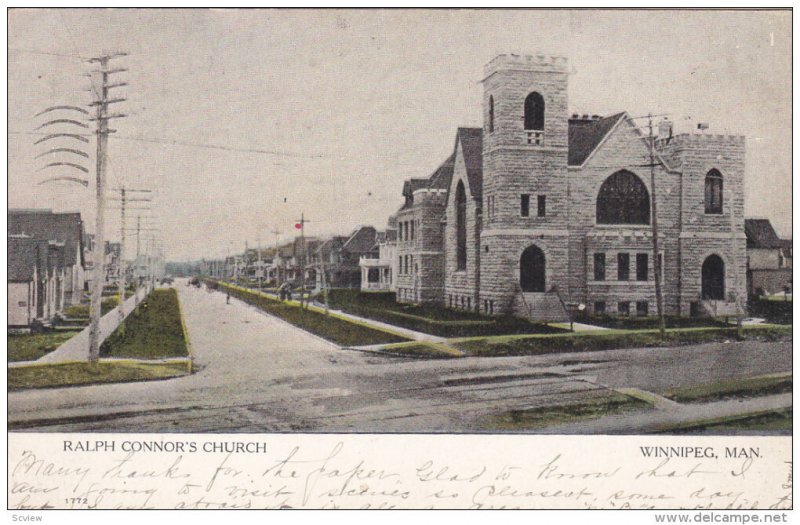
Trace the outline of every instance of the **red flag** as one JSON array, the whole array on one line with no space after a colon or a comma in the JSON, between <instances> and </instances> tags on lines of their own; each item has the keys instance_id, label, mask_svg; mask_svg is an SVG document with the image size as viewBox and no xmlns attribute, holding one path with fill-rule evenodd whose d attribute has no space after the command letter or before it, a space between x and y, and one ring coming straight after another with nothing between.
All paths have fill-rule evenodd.
<instances>
[{"instance_id":1,"label":"red flag","mask_svg":"<svg viewBox=\"0 0 800 525\"><path fill-rule=\"evenodd\" d=\"M299 223L296 223L295 226L296 229L301 229L302 227L303 226Z\"/></svg>"}]
</instances>

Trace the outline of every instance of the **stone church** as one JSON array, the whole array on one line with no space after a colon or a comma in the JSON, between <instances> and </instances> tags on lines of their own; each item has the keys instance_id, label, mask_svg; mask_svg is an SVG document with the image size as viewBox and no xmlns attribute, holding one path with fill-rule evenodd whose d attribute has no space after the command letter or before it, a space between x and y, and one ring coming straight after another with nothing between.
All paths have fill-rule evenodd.
<instances>
[{"instance_id":1,"label":"stone church","mask_svg":"<svg viewBox=\"0 0 800 525\"><path fill-rule=\"evenodd\" d=\"M623 112L606 116L568 115L568 64L564 57L500 55L484 67L483 128L458 128L452 154L427 178L406 180L403 189L405 203L392 219L397 225L397 300L410 303L431 303L494 315L513 314L540 320L563 320L566 308L581 304L590 312L642 317L656 314L654 271L660 266L666 315L720 315L734 313L746 297L746 250L743 188L745 144L744 137L703 133L673 135L671 122L659 121L651 149L649 134L640 130L642 122ZM651 166L654 171L659 250L657 260L653 261Z\"/></svg>"}]
</instances>

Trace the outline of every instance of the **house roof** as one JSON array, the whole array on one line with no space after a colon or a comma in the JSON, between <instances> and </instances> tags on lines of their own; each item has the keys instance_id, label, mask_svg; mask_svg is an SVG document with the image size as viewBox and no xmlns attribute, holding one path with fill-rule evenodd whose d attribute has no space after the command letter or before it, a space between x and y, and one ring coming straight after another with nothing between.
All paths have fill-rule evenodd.
<instances>
[{"instance_id":1,"label":"house roof","mask_svg":"<svg viewBox=\"0 0 800 525\"><path fill-rule=\"evenodd\" d=\"M770 222L768 219L745 219L746 248L779 249L783 247L781 242Z\"/></svg>"},{"instance_id":2,"label":"house roof","mask_svg":"<svg viewBox=\"0 0 800 525\"><path fill-rule=\"evenodd\" d=\"M351 234L351 235L344 244L342 248L344 250L354 254L362 254L370 252L374 246L376 241L376 229L371 226L362 226Z\"/></svg>"},{"instance_id":3,"label":"house roof","mask_svg":"<svg viewBox=\"0 0 800 525\"><path fill-rule=\"evenodd\" d=\"M483 132L482 128L458 128L456 140L461 143L464 160L471 194L476 200L480 200L482 192L482 136ZM449 179L447 188L449 188Z\"/></svg>"},{"instance_id":4,"label":"house roof","mask_svg":"<svg viewBox=\"0 0 800 525\"><path fill-rule=\"evenodd\" d=\"M591 154L614 127L624 116L626 112L621 112L607 117L599 118L573 118L569 120L568 127L568 165L573 166L581 166Z\"/></svg>"},{"instance_id":5,"label":"house roof","mask_svg":"<svg viewBox=\"0 0 800 525\"><path fill-rule=\"evenodd\" d=\"M448 189L453 173L455 158L455 153L454 153L444 161L433 173L427 180L428 182L427 187L434 189Z\"/></svg>"},{"instance_id":6,"label":"house roof","mask_svg":"<svg viewBox=\"0 0 800 525\"><path fill-rule=\"evenodd\" d=\"M334 251L340 249L344 244L347 241L348 237L342 236L335 236L333 237L322 241L318 248L317 247L316 253L323 255L332 253Z\"/></svg>"},{"instance_id":7,"label":"house roof","mask_svg":"<svg viewBox=\"0 0 800 525\"><path fill-rule=\"evenodd\" d=\"M35 269L38 268L41 273L47 261L48 247L48 241L39 239L16 237L9 237L7 241L7 255L8 259L7 266L8 275L7 280L13 282L30 282L33 278Z\"/></svg>"},{"instance_id":8,"label":"house roof","mask_svg":"<svg viewBox=\"0 0 800 525\"><path fill-rule=\"evenodd\" d=\"M69 266L77 264L83 264L83 225L80 213L55 213L50 210L9 210L8 215L7 235L24 234L36 239L61 242L66 243L65 256L65 264Z\"/></svg>"}]
</instances>

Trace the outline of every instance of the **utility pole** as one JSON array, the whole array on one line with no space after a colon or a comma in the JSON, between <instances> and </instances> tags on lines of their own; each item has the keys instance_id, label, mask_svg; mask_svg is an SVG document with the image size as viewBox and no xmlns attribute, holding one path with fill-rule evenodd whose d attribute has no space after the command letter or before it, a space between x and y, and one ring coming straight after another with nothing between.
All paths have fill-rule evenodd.
<instances>
[{"instance_id":1,"label":"utility pole","mask_svg":"<svg viewBox=\"0 0 800 525\"><path fill-rule=\"evenodd\" d=\"M661 284L661 266L659 247L657 217L656 181L655 170L655 137L653 131L653 116L648 114L649 146L651 185L651 200L652 218L651 222L652 230L654 279L657 308L657 312L659 317L659 329L662 340L665 336L665 321L663 309L663 300Z\"/></svg>"},{"instance_id":2,"label":"utility pole","mask_svg":"<svg viewBox=\"0 0 800 525\"><path fill-rule=\"evenodd\" d=\"M276 288L280 286L280 271L279 242L279 237L281 232L276 228L269 232L275 235L275 254L273 259L273 263L275 267L276 271Z\"/></svg>"},{"instance_id":3,"label":"utility pole","mask_svg":"<svg viewBox=\"0 0 800 525\"><path fill-rule=\"evenodd\" d=\"M119 188L114 188L111 190L120 192L120 204L121 218L120 235L121 239L120 260L119 294L121 303L125 302L126 286L125 252L126 244L126 205L130 202L150 202L151 198L131 198L127 197L127 192L138 193L151 193L153 190L145 189L135 189L123 187ZM138 255L138 233L141 216L137 217L137 257Z\"/></svg>"},{"instance_id":4,"label":"utility pole","mask_svg":"<svg viewBox=\"0 0 800 525\"><path fill-rule=\"evenodd\" d=\"M109 78L111 74L125 71L125 68L109 69L109 63L112 59L125 56L125 53L114 53L92 58L88 62L99 64L99 68L96 72L100 74L101 80L100 90L95 92L96 98L90 105L95 107L95 115L97 142L96 163L96 187L97 205L95 230L94 263L94 280L90 306L91 320L89 335L89 361L94 363L99 360L99 346L101 310L104 274L105 238L104 232L105 222L105 187L107 144L109 134L115 131L108 128L108 120L112 118L120 118L126 116L121 114L108 114L108 108L110 104L124 101L126 99L109 99L109 89L126 84L122 83L109 84Z\"/></svg>"},{"instance_id":5,"label":"utility pole","mask_svg":"<svg viewBox=\"0 0 800 525\"><path fill-rule=\"evenodd\" d=\"M304 213L301 213L301 218L299 222L301 231L301 242L304 255L303 257L303 261L301 265L301 283L300 304L302 309L304 303L303 301L304 297L306 283L305 280L305 268L307 264L308 258L308 252L304 234L304 229L305 223L311 221L304 219Z\"/></svg>"}]
</instances>

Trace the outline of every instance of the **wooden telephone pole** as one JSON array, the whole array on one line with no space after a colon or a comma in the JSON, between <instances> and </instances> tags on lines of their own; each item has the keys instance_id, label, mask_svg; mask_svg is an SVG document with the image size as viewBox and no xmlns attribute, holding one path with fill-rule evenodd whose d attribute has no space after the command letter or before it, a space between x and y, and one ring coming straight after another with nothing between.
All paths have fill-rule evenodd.
<instances>
[{"instance_id":1,"label":"wooden telephone pole","mask_svg":"<svg viewBox=\"0 0 800 525\"><path fill-rule=\"evenodd\" d=\"M306 241L305 242L304 229L305 223L311 221L304 219L304 213L301 213L301 218L299 221L301 232L301 239L302 249L304 254L303 258L303 262L301 265L301 283L300 304L302 309L304 303L304 297L306 284L305 275L306 266L308 262L308 251Z\"/></svg>"},{"instance_id":2,"label":"wooden telephone pole","mask_svg":"<svg viewBox=\"0 0 800 525\"><path fill-rule=\"evenodd\" d=\"M96 99L89 105L95 107L95 118L91 119L96 122L97 147L96 158L96 191L97 205L95 231L95 242L93 258L94 268L94 276L90 308L91 318L89 333L89 362L95 362L99 361L99 344L102 297L104 278L105 237L104 233L105 223L105 185L108 135L116 131L108 128L108 120L126 116L122 114L108 114L108 108L110 104L124 101L125 99L109 99L109 92L111 88L127 85L123 83L110 83L109 78L111 74L127 71L121 68L109 69L110 60L127 55L123 53L114 53L92 58L88 62L99 64L99 69L93 72L99 74L101 82L99 92L95 91Z\"/></svg>"},{"instance_id":3,"label":"wooden telephone pole","mask_svg":"<svg viewBox=\"0 0 800 525\"><path fill-rule=\"evenodd\" d=\"M655 168L655 139L653 127L653 116L648 114L649 146L651 185L651 200L652 218L651 222L652 230L654 279L657 308L657 312L659 317L659 329L662 340L665 336L665 321L663 307L663 297L661 283L661 270L662 264L659 247L657 215L656 183Z\"/></svg>"}]
</instances>

